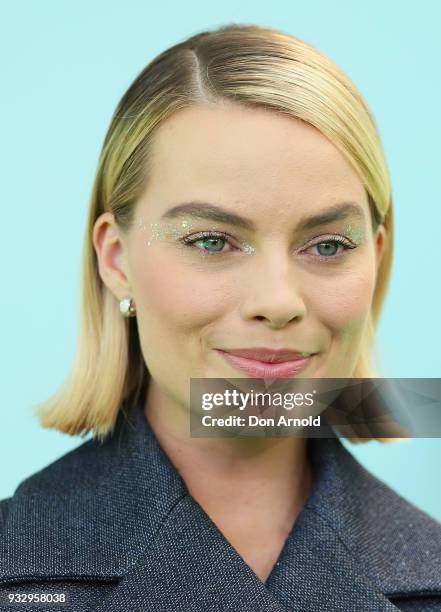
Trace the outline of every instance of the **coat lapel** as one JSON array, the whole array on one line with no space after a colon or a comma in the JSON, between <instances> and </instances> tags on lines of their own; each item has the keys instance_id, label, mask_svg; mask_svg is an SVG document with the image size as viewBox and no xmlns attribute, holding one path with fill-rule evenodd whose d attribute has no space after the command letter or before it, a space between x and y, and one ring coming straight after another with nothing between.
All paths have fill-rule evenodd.
<instances>
[{"instance_id":1,"label":"coat lapel","mask_svg":"<svg viewBox=\"0 0 441 612\"><path fill-rule=\"evenodd\" d=\"M153 547L148 550L122 580L114 592L97 608L96 612L116 612L153 610L160 612L175 610L238 612L286 612L293 610L306 612L329 611L335 612L360 611L390 612L398 610L365 575L336 535L321 518L310 512L303 513L294 534L290 536L267 583L263 584L224 538L199 505L189 496L179 502L160 529Z\"/></svg>"},{"instance_id":2,"label":"coat lapel","mask_svg":"<svg viewBox=\"0 0 441 612\"><path fill-rule=\"evenodd\" d=\"M321 610L337 612L366 612L370 610L377 612L397 610L380 589L365 573L357 558L351 554L332 527L310 509L302 511L297 521L294 532L288 540L280 560L266 584L280 603L290 609L313 611Z\"/></svg>"},{"instance_id":3,"label":"coat lapel","mask_svg":"<svg viewBox=\"0 0 441 612\"><path fill-rule=\"evenodd\" d=\"M160 612L179 610L195 612L219 611L226 612L250 612L257 610L276 612L288 612L265 586L231 546L193 498L187 496L178 502L161 527L152 546L141 555L137 562L129 571L109 598L107 598L95 612L117 612L153 610Z\"/></svg>"},{"instance_id":4,"label":"coat lapel","mask_svg":"<svg viewBox=\"0 0 441 612\"><path fill-rule=\"evenodd\" d=\"M441 526L398 496L363 468L345 448L338 438L308 440L308 450L314 471L313 490L293 529L267 582L263 584L230 544L189 492L184 482L158 443L141 409L141 404L121 409L113 435L102 444L90 440L22 483L11 501L4 536L0 543L0 582L58 578L116 581L111 595L97 608L97 612L111 612L182 609L196 611L218 610L240 612L259 610L278 612L294 609L303 611L396 610L387 597L391 595L413 595L426 592L441 593Z\"/></svg>"},{"instance_id":5,"label":"coat lapel","mask_svg":"<svg viewBox=\"0 0 441 612\"><path fill-rule=\"evenodd\" d=\"M430 594L441 597L441 524L402 498L359 464L337 437L326 439L308 439L308 450L314 473L313 490L295 524L269 580L267 586L282 604L288 606L299 605L299 610L368 611L384 611L397 609L389 600L395 597L416 597Z\"/></svg>"}]
</instances>

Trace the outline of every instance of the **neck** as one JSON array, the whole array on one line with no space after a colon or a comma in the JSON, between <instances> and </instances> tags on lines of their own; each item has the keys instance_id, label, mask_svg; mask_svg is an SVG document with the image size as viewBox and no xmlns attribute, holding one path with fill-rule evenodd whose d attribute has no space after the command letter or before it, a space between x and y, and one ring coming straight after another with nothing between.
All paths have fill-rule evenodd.
<instances>
[{"instance_id":1,"label":"neck","mask_svg":"<svg viewBox=\"0 0 441 612\"><path fill-rule=\"evenodd\" d=\"M191 495L216 523L229 522L230 530L234 530L234 523L243 530L244 512L251 512L254 525L264 526L278 533L288 533L310 492L312 476L306 450L307 439L295 437L263 438L195 438L190 436L188 423L189 416L185 409L158 393L155 386L151 385L146 398L144 413L161 446L183 479Z\"/></svg>"}]
</instances>

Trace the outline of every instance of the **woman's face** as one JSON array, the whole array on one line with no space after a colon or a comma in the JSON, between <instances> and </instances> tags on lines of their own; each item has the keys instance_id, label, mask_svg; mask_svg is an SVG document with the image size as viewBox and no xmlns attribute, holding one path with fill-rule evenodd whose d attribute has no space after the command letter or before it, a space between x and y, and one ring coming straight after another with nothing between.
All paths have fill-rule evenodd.
<instances>
[{"instance_id":1,"label":"woman's face","mask_svg":"<svg viewBox=\"0 0 441 612\"><path fill-rule=\"evenodd\" d=\"M118 299L131 295L136 303L138 329L145 361L157 391L186 406L189 378L248 377L219 352L243 348L263 347L314 353L301 377L349 377L353 373L371 306L385 235L382 225L374 236L366 193L358 176L336 147L316 129L296 119L273 112L226 105L213 107L200 106L182 110L163 123L156 133L147 189L137 203L134 223L128 234L122 237L107 212L95 225L94 242L99 255L101 276Z\"/></svg>"}]
</instances>

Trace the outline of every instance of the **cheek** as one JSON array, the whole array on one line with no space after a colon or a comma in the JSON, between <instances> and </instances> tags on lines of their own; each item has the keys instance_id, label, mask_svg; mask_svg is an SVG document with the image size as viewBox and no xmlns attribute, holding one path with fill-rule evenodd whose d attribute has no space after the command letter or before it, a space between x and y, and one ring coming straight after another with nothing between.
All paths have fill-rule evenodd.
<instances>
[{"instance_id":1,"label":"cheek","mask_svg":"<svg viewBox=\"0 0 441 612\"><path fill-rule=\"evenodd\" d=\"M136 290L137 300L137 310L141 309L147 323L171 330L180 330L184 333L204 326L221 316L232 287L226 287L215 273L206 273L188 266L179 265L174 257L169 259L162 257L158 262L152 257L151 262L144 262L143 267L138 269Z\"/></svg>"},{"instance_id":2,"label":"cheek","mask_svg":"<svg viewBox=\"0 0 441 612\"><path fill-rule=\"evenodd\" d=\"M361 268L359 266L356 271L348 270L343 274L325 279L321 279L308 293L310 306L315 316L328 327L336 331L353 327L364 322L370 310L375 286L375 274L371 265L367 264Z\"/></svg>"}]
</instances>

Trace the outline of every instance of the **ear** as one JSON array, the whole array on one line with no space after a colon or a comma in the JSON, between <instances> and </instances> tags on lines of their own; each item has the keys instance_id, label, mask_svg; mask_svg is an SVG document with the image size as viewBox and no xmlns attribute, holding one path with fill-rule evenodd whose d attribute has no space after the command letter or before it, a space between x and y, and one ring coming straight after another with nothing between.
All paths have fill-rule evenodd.
<instances>
[{"instance_id":1,"label":"ear","mask_svg":"<svg viewBox=\"0 0 441 612\"><path fill-rule=\"evenodd\" d=\"M127 294L130 294L130 285L128 277L126 259L126 250L123 240L112 213L106 212L99 216L94 225L93 232L93 244L97 256L99 272L101 278L104 283L115 296L119 300Z\"/></svg>"},{"instance_id":2,"label":"ear","mask_svg":"<svg viewBox=\"0 0 441 612\"><path fill-rule=\"evenodd\" d=\"M383 257L387 243L387 232L385 226L382 224L380 224L374 233L374 237L376 260L376 267L377 273Z\"/></svg>"}]
</instances>

